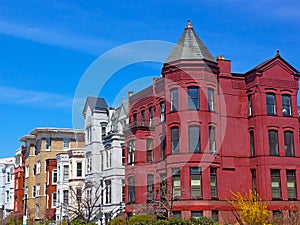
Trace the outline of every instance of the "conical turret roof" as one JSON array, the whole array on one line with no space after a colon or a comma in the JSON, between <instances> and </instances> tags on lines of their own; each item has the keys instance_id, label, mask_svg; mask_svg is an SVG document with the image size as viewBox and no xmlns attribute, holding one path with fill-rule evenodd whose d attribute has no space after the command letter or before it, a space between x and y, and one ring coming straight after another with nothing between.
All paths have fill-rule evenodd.
<instances>
[{"instance_id":1,"label":"conical turret roof","mask_svg":"<svg viewBox=\"0 0 300 225\"><path fill-rule=\"evenodd\" d=\"M167 57L166 63L169 63L178 60L199 60L199 59L203 60L203 59L215 62L215 59L194 31L194 29L191 24L189 19L187 25L185 28L184 32L179 39L168 58Z\"/></svg>"}]
</instances>

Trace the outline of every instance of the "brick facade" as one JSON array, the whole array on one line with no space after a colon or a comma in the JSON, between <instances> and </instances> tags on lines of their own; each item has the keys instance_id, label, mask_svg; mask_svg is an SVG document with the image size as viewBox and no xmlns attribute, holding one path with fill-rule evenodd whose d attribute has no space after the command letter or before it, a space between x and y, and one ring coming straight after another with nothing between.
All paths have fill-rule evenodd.
<instances>
[{"instance_id":1,"label":"brick facade","mask_svg":"<svg viewBox=\"0 0 300 225\"><path fill-rule=\"evenodd\" d=\"M130 126L126 133L126 210L129 216L140 213L154 213L164 216L172 214L186 218L197 215L209 216L223 224L234 219L231 209L226 200L231 197L230 190L245 193L252 189L256 190L264 200L269 200L271 210L288 209L298 201L300 192L299 149L299 129L297 100L299 72L283 59L277 51L277 55L244 74L232 73L230 60L219 57L215 60L195 33L189 22L184 32L162 69L162 78L154 79L153 85L129 97L129 112Z\"/></svg>"}]
</instances>

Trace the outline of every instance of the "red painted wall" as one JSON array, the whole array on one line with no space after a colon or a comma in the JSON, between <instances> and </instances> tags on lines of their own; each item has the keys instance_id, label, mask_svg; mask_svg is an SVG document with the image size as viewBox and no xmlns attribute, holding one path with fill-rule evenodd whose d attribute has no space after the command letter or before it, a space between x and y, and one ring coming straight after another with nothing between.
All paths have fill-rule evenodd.
<instances>
[{"instance_id":1,"label":"red painted wall","mask_svg":"<svg viewBox=\"0 0 300 225\"><path fill-rule=\"evenodd\" d=\"M278 55L245 74L235 74L231 72L231 61L220 58L216 63L207 61L178 61L171 65L165 64L162 70L163 78L154 79L152 86L136 94L129 97L129 114L130 122L133 122L133 114L137 114L137 125L130 124L130 128L126 132L126 143L131 140L135 140L135 160L134 164L126 166L126 182L130 176L135 176L136 188L136 199L135 204L126 204L127 213L137 213L147 208L146 200L147 192L147 174L154 174L155 184L155 193L159 193L159 174L167 173L169 188L172 184L172 168L180 168L181 184L181 201L173 201L173 210L182 212L182 217L190 217L190 211L204 211L204 215L211 216L211 210L218 210L220 222L230 219L229 207L226 201L230 196L230 191L246 193L252 188L251 169L256 169L257 190L264 200L269 200L271 209L279 209L288 207L289 201L272 201L270 169L279 169L281 177L282 200L287 200L286 169L296 170L297 192L300 196L300 181L299 136L299 127L297 107L298 79L297 71ZM202 167L202 190L203 200L190 200L190 167ZM188 135L188 125L199 125L201 135L201 153L189 154ZM188 86L198 86L200 91L200 110L187 110L187 90ZM269 156L268 129L277 129L278 137L280 156ZM294 132L294 145L295 157L289 157L285 156L283 132L287 130ZM179 126L180 140L179 154L171 154L171 142L170 129L175 126ZM210 167L217 167L218 200L212 200L210 192ZM277 116L268 116L266 110L266 92L273 92L276 96ZM281 94L290 94L292 102L292 117L282 117ZM210 154L208 148L208 126L214 126L216 130L216 140L217 154ZM146 163L146 138L154 138L154 163ZM178 88L178 112L170 112L170 92L171 88ZM215 112L208 112L207 89L214 88ZM165 160L160 159L160 137L166 135L166 149L167 155ZM254 131L255 156L250 157L250 141L249 134L250 130ZM160 122L160 104L163 100L166 105L166 122ZM150 106L154 107L154 127L149 127L147 122L149 117L148 110ZM248 102L247 95L252 94L252 116L248 117ZM141 125L141 110L145 110L145 124ZM128 202L128 184L125 189ZM159 202L159 194L154 197ZM125 158L128 160L128 151Z\"/></svg>"},{"instance_id":2,"label":"red painted wall","mask_svg":"<svg viewBox=\"0 0 300 225\"><path fill-rule=\"evenodd\" d=\"M46 169L49 175L48 178L49 179L47 183L46 190L46 191L48 198L47 206L48 206L46 210L46 215L47 219L51 219L56 216L55 215L56 211L56 207L52 208L52 193L56 192L56 184L53 184L52 178L53 170L57 169L57 163L56 159L47 159L46 162Z\"/></svg>"},{"instance_id":3,"label":"red painted wall","mask_svg":"<svg viewBox=\"0 0 300 225\"><path fill-rule=\"evenodd\" d=\"M24 193L24 189L23 184L25 176L25 153L26 149L23 145L21 148L22 160L22 164L19 166L14 168L14 180L15 178L14 185L14 213L17 214L23 214L24 212L23 203Z\"/></svg>"}]
</instances>

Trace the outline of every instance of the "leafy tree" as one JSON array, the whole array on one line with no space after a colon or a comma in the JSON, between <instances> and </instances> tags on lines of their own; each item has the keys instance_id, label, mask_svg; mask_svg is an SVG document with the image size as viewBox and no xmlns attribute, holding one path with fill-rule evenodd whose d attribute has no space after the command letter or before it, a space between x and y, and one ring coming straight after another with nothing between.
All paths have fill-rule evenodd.
<instances>
[{"instance_id":1,"label":"leafy tree","mask_svg":"<svg viewBox=\"0 0 300 225\"><path fill-rule=\"evenodd\" d=\"M239 192L235 193L232 191L230 191L232 195L232 199L228 200L229 204L233 206L235 210L233 211L236 218L240 225L244 225L243 221L244 222L249 225L261 225L268 224L269 220L269 217L268 202L262 200L257 193L250 190L249 193L244 194L244 195Z\"/></svg>"}]
</instances>

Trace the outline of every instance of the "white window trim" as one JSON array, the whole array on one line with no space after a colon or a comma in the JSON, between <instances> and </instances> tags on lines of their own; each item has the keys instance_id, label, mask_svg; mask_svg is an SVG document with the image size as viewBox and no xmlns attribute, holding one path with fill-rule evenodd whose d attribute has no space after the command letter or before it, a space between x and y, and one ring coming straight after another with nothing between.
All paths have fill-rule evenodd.
<instances>
[{"instance_id":1,"label":"white window trim","mask_svg":"<svg viewBox=\"0 0 300 225\"><path fill-rule=\"evenodd\" d=\"M36 187L36 196L40 196L40 184L37 184Z\"/></svg>"},{"instance_id":2,"label":"white window trim","mask_svg":"<svg viewBox=\"0 0 300 225\"><path fill-rule=\"evenodd\" d=\"M56 208L57 203L57 199L58 197L56 192L53 192L52 195L52 205L51 203L52 208ZM55 206L54 203L54 196L56 193Z\"/></svg>"},{"instance_id":3,"label":"white window trim","mask_svg":"<svg viewBox=\"0 0 300 225\"><path fill-rule=\"evenodd\" d=\"M57 184L58 178L58 173L57 169L53 169L52 172L52 184ZM56 170L56 182L54 182L54 176Z\"/></svg>"},{"instance_id":4,"label":"white window trim","mask_svg":"<svg viewBox=\"0 0 300 225\"><path fill-rule=\"evenodd\" d=\"M36 174L40 174L41 172L41 163L39 159L37 162L36 170Z\"/></svg>"},{"instance_id":5,"label":"white window trim","mask_svg":"<svg viewBox=\"0 0 300 225\"><path fill-rule=\"evenodd\" d=\"M64 138L63 141L63 148L64 150L69 149L70 149L70 145L71 141L70 143L70 138ZM68 145L66 148L65 145L65 141L68 141Z\"/></svg>"},{"instance_id":6,"label":"white window trim","mask_svg":"<svg viewBox=\"0 0 300 225\"><path fill-rule=\"evenodd\" d=\"M28 178L29 176L29 166L28 164L25 168L25 178Z\"/></svg>"}]
</instances>

